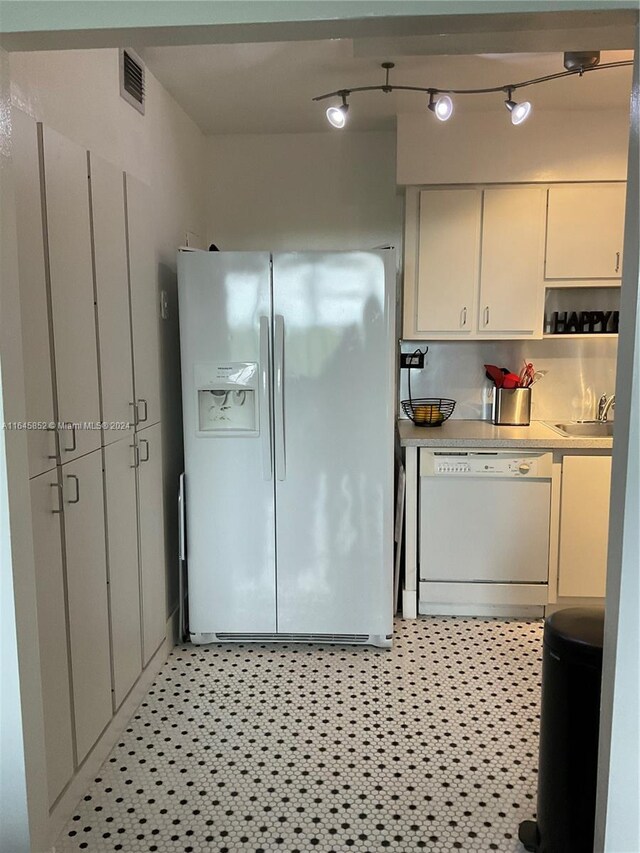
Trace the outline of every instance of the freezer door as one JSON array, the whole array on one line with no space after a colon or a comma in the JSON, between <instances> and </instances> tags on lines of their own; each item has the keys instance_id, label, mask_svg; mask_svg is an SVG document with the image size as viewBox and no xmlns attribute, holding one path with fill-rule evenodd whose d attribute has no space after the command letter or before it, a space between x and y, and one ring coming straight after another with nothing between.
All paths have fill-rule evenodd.
<instances>
[{"instance_id":1,"label":"freezer door","mask_svg":"<svg viewBox=\"0 0 640 853\"><path fill-rule=\"evenodd\" d=\"M392 628L392 545L394 374L393 322L395 298L395 253L385 252L275 254L273 262L274 336L274 453L276 474L277 604L279 632L390 635Z\"/></svg>"},{"instance_id":2,"label":"freezer door","mask_svg":"<svg viewBox=\"0 0 640 853\"><path fill-rule=\"evenodd\" d=\"M185 459L186 544L189 594L189 629L192 635L222 632L275 632L276 625L274 498L271 453L270 400L270 336L271 318L270 257L267 253L182 252L178 258Z\"/></svg>"}]
</instances>

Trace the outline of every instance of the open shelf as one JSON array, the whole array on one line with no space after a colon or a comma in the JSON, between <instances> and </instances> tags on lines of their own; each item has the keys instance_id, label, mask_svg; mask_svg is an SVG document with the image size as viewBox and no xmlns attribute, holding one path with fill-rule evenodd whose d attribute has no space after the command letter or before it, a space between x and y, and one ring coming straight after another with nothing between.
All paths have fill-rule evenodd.
<instances>
[{"instance_id":1,"label":"open shelf","mask_svg":"<svg viewBox=\"0 0 640 853\"><path fill-rule=\"evenodd\" d=\"M546 279L544 285L546 289L569 289L573 290L587 288L621 288L621 280L601 279L586 279L570 281L571 280L552 279L554 280Z\"/></svg>"},{"instance_id":2,"label":"open shelf","mask_svg":"<svg viewBox=\"0 0 640 853\"><path fill-rule=\"evenodd\" d=\"M543 335L543 339L552 339L557 340L561 339L565 340L586 339L613 339L618 338L618 333L577 333L557 334L545 333Z\"/></svg>"}]
</instances>

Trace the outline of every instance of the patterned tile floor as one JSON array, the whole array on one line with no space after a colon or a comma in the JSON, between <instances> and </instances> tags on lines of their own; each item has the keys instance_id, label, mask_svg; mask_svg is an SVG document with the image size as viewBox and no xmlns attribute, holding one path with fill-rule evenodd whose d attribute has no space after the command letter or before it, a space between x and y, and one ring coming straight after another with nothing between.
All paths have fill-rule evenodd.
<instances>
[{"instance_id":1,"label":"patterned tile floor","mask_svg":"<svg viewBox=\"0 0 640 853\"><path fill-rule=\"evenodd\" d=\"M174 651L60 837L55 852L128 853L241 853L321 853L353 851L523 851L517 839L518 822L534 815L535 803L542 622L426 617L414 622L398 620L393 649L296 645L178 646Z\"/></svg>"}]
</instances>

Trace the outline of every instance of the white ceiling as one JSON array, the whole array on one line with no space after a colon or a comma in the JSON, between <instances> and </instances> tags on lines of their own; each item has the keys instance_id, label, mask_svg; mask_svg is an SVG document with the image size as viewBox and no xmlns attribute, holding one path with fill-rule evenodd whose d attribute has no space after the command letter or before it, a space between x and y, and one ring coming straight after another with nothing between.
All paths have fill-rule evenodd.
<instances>
[{"instance_id":1,"label":"white ceiling","mask_svg":"<svg viewBox=\"0 0 640 853\"><path fill-rule=\"evenodd\" d=\"M563 53L513 53L474 55L407 55L355 56L353 40L339 39L320 41L156 47L140 51L150 70L206 134L332 132L323 114L330 102L314 103L311 98L333 90L384 83L383 61L397 62L391 73L391 83L440 88L476 88L507 84L563 71ZM531 99L534 109L621 107L628 105L631 80L631 67L598 71L545 83L516 92L515 100ZM420 93L394 92L367 92L353 95L350 101L349 128L360 131L393 129L397 113L424 112L426 97ZM458 96L455 100L456 111L502 109L503 95ZM631 51L606 51L601 54L601 63L633 58Z\"/></svg>"}]
</instances>

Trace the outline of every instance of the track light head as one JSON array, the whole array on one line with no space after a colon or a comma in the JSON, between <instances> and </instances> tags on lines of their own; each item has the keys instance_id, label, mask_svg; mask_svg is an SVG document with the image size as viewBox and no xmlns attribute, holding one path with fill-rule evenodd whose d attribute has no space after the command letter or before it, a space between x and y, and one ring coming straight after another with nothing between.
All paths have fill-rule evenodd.
<instances>
[{"instance_id":1,"label":"track light head","mask_svg":"<svg viewBox=\"0 0 640 853\"><path fill-rule=\"evenodd\" d=\"M531 103L527 101L519 103L512 100L513 88L506 88L507 97L504 102L506 108L511 114L511 121L513 125L518 125L524 122L530 113L532 108Z\"/></svg>"},{"instance_id":2,"label":"track light head","mask_svg":"<svg viewBox=\"0 0 640 853\"><path fill-rule=\"evenodd\" d=\"M349 107L346 98L346 92L341 92L342 103L339 107L331 106L326 110L326 115L329 122L334 128L342 129L346 124Z\"/></svg>"},{"instance_id":3,"label":"track light head","mask_svg":"<svg viewBox=\"0 0 640 853\"><path fill-rule=\"evenodd\" d=\"M453 103L450 97L446 95L439 97L436 101L435 97L437 93L437 90L429 90L429 101L427 106L429 110L433 112L440 121L447 121L451 116L453 112Z\"/></svg>"}]
</instances>

